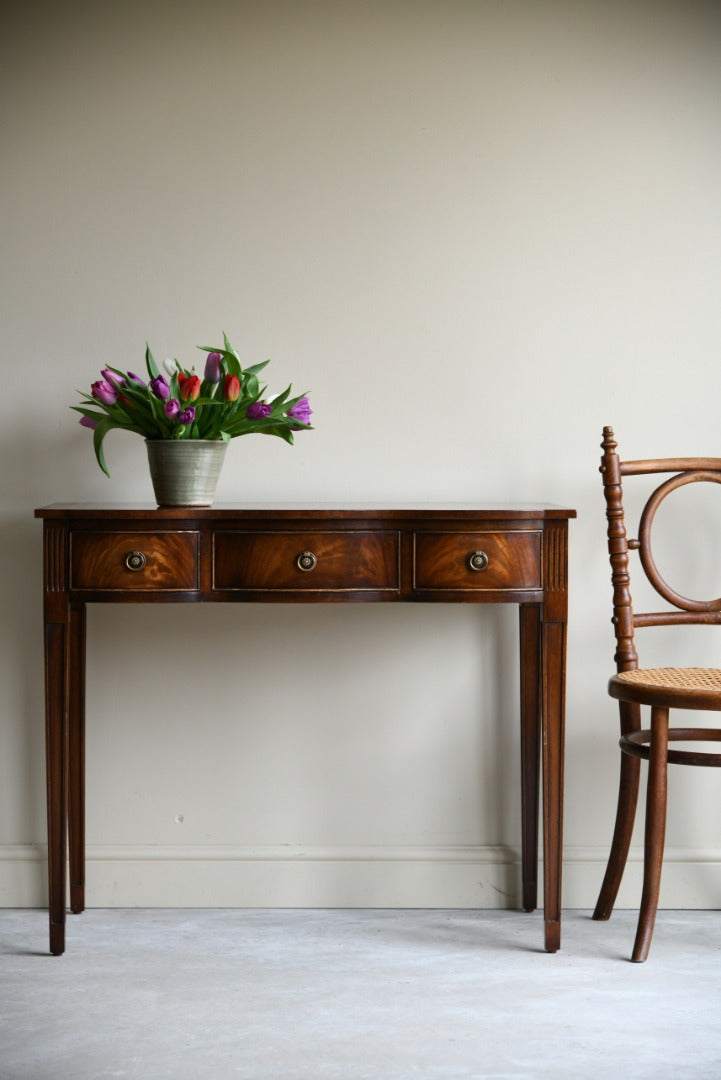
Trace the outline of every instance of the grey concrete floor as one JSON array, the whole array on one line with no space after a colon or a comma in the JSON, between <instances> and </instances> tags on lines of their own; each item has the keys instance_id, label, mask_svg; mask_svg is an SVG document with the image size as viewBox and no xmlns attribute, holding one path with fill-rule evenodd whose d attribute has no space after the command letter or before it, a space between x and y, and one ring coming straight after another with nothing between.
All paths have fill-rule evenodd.
<instances>
[{"instance_id":1,"label":"grey concrete floor","mask_svg":"<svg viewBox=\"0 0 721 1080\"><path fill-rule=\"evenodd\" d=\"M553 1078L633 1080L721 1077L721 912L660 912L649 961L643 966L628 962L637 914L620 910L609 923L594 923L586 912L565 912L562 951L553 956L542 952L542 922L539 913L406 910L133 910L93 910L69 919L68 949L61 959L47 955L47 916L41 911L0 911L0 1077L4 1080L277 1080L447 1080Z\"/></svg>"}]
</instances>

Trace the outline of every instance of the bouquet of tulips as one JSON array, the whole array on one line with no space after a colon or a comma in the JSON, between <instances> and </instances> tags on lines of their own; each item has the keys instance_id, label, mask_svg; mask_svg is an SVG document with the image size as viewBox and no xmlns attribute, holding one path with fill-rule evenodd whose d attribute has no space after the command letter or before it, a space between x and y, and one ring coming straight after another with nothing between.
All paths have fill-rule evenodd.
<instances>
[{"instance_id":1,"label":"bouquet of tulips","mask_svg":"<svg viewBox=\"0 0 721 1080\"><path fill-rule=\"evenodd\" d=\"M110 366L102 370L102 378L92 384L90 393L79 391L83 404L70 407L81 414L80 424L92 429L95 454L100 467L109 477L102 442L110 429L119 428L136 433L150 440L179 439L228 440L243 435L257 433L277 436L292 444L294 431L310 429L309 419L312 412L306 395L291 397L291 385L280 395L265 398L266 388L259 383L258 374L270 361L243 368L237 353L224 333L224 347L198 346L207 355L202 378L173 359L166 360L161 372L148 345L146 349L147 382L131 371L123 372Z\"/></svg>"}]
</instances>

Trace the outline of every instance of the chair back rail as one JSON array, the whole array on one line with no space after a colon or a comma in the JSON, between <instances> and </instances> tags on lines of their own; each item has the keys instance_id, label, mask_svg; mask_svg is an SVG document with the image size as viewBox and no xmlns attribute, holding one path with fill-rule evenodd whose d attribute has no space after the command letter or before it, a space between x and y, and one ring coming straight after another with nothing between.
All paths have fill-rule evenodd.
<instances>
[{"instance_id":1,"label":"chair back rail","mask_svg":"<svg viewBox=\"0 0 721 1080\"><path fill-rule=\"evenodd\" d=\"M721 458L669 458L665 459L632 460L620 462L621 475L637 475L657 473L668 473L694 471L721 471ZM604 428L604 432L609 431L613 435L611 428Z\"/></svg>"}]
</instances>

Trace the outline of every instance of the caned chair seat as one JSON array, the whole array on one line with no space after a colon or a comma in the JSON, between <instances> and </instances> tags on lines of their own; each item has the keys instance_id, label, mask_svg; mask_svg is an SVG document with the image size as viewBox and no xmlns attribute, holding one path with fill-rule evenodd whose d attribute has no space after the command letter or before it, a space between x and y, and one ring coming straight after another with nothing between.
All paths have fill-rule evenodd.
<instances>
[{"instance_id":1,"label":"caned chair seat","mask_svg":"<svg viewBox=\"0 0 721 1080\"><path fill-rule=\"evenodd\" d=\"M593 918L608 919L612 913L631 843L638 794L641 758L648 761L643 890L632 959L639 963L647 958L653 933L659 897L666 824L667 764L721 767L721 754L697 746L702 743L721 743L721 730L714 728L669 726L671 709L721 711L721 669L696 667L639 668L634 636L635 629L648 626L721 625L721 598L705 601L691 600L678 593L661 577L652 555L651 532L656 510L668 495L687 484L699 482L721 483L721 458L675 458L620 461L612 427L603 430L602 472L606 505L608 549L612 572L616 673L608 682L608 693L619 702L621 766L615 828L607 868ZM649 494L640 518L638 539L627 539L623 503L623 477L666 474L667 478ZM663 611L648 613L634 613L630 589L629 554L637 552L647 579L667 605ZM651 707L651 727L641 727L641 706ZM693 749L677 749L669 744L692 743Z\"/></svg>"},{"instance_id":2,"label":"caned chair seat","mask_svg":"<svg viewBox=\"0 0 721 1080\"><path fill-rule=\"evenodd\" d=\"M711 710L721 710L721 669L711 668L644 668L620 672L609 679L608 690L611 697L647 705L666 705L670 707Z\"/></svg>"}]
</instances>

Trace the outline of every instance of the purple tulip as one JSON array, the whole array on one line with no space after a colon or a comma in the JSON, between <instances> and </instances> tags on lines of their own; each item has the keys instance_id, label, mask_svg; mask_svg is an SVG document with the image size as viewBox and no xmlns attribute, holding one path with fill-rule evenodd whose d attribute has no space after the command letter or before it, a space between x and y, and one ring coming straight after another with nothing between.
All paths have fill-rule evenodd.
<instances>
[{"instance_id":1,"label":"purple tulip","mask_svg":"<svg viewBox=\"0 0 721 1080\"><path fill-rule=\"evenodd\" d=\"M263 402L255 402L248 407L246 415L247 419L265 419L272 413L272 406Z\"/></svg>"},{"instance_id":2,"label":"purple tulip","mask_svg":"<svg viewBox=\"0 0 721 1080\"><path fill-rule=\"evenodd\" d=\"M190 406L180 413L177 418L178 422L184 425L188 425L192 424L195 418L196 412L194 406Z\"/></svg>"},{"instance_id":3,"label":"purple tulip","mask_svg":"<svg viewBox=\"0 0 721 1080\"><path fill-rule=\"evenodd\" d=\"M97 426L98 421L90 417L86 416L82 416L79 421L80 425L84 427L89 429L94 430Z\"/></svg>"},{"instance_id":4,"label":"purple tulip","mask_svg":"<svg viewBox=\"0 0 721 1080\"><path fill-rule=\"evenodd\" d=\"M215 384L219 382L223 373L221 364L222 358L220 352L210 352L207 357L204 373L204 379L210 383Z\"/></svg>"},{"instance_id":5,"label":"purple tulip","mask_svg":"<svg viewBox=\"0 0 721 1080\"><path fill-rule=\"evenodd\" d=\"M161 375L159 375L150 381L149 385L152 392L161 400L168 400L170 393L170 389L166 379Z\"/></svg>"},{"instance_id":6,"label":"purple tulip","mask_svg":"<svg viewBox=\"0 0 721 1080\"><path fill-rule=\"evenodd\" d=\"M292 418L304 424L308 424L313 411L310 407L307 396L303 396L288 410L287 415Z\"/></svg>"},{"instance_id":7,"label":"purple tulip","mask_svg":"<svg viewBox=\"0 0 721 1080\"><path fill-rule=\"evenodd\" d=\"M108 367L101 372L103 379L111 385L116 386L122 386L125 381L123 377Z\"/></svg>"},{"instance_id":8,"label":"purple tulip","mask_svg":"<svg viewBox=\"0 0 721 1080\"><path fill-rule=\"evenodd\" d=\"M178 399L172 398L166 402L164 407L167 419L173 420L177 418L180 411L180 405Z\"/></svg>"},{"instance_id":9,"label":"purple tulip","mask_svg":"<svg viewBox=\"0 0 721 1080\"><path fill-rule=\"evenodd\" d=\"M91 395L101 402L106 405L114 404L118 398L118 389L114 384L103 380L98 380L91 385Z\"/></svg>"},{"instance_id":10,"label":"purple tulip","mask_svg":"<svg viewBox=\"0 0 721 1080\"><path fill-rule=\"evenodd\" d=\"M146 386L145 381L136 374L128 370L128 376L132 381L141 386Z\"/></svg>"}]
</instances>

